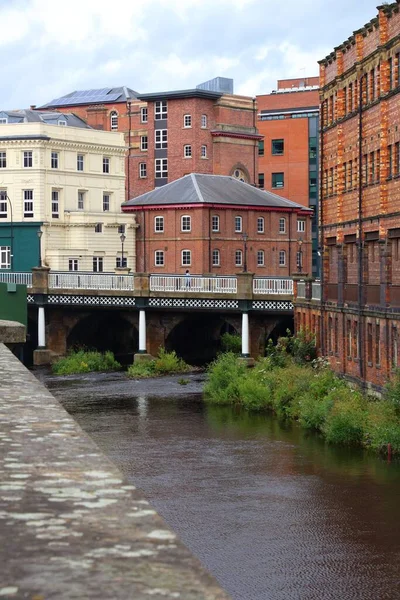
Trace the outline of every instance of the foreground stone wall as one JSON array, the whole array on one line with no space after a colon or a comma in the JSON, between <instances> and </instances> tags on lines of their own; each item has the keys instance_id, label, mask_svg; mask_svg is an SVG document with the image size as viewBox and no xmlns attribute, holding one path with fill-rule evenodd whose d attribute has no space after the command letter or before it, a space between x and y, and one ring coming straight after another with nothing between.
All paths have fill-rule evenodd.
<instances>
[{"instance_id":1,"label":"foreground stone wall","mask_svg":"<svg viewBox=\"0 0 400 600\"><path fill-rule=\"evenodd\" d=\"M34 598L40 600L55 598L59 600L77 598L111 600L162 600L177 598L188 600L228 600L227 596L155 512L140 492L122 478L121 474L40 382L20 363L4 345L0 343L0 531L3 542L0 546L0 597L11 599Z\"/></svg>"}]
</instances>

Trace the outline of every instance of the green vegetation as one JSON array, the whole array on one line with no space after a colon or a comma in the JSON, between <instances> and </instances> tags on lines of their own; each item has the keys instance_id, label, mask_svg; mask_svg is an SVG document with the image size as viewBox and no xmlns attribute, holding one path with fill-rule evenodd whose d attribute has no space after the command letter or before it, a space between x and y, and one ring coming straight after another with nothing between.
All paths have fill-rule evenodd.
<instances>
[{"instance_id":1,"label":"green vegetation","mask_svg":"<svg viewBox=\"0 0 400 600\"><path fill-rule=\"evenodd\" d=\"M272 411L282 419L292 419L299 423L303 428L317 432L325 438L328 443L351 446L362 446L385 454L390 443L393 454L400 453L400 371L388 387L382 400L366 396L335 375L324 359L313 359L315 342L309 334L303 333L297 340L291 337L280 339L276 347L268 345L267 356L257 361L253 369L246 368L232 351L222 355L210 365L204 394L210 402L218 404L233 404L252 411Z\"/></svg>"},{"instance_id":2,"label":"green vegetation","mask_svg":"<svg viewBox=\"0 0 400 600\"><path fill-rule=\"evenodd\" d=\"M221 347L223 352L232 352L235 354L241 354L241 346L242 342L240 334L232 334L225 332L221 337Z\"/></svg>"},{"instance_id":3,"label":"green vegetation","mask_svg":"<svg viewBox=\"0 0 400 600\"><path fill-rule=\"evenodd\" d=\"M52 365L52 371L58 375L65 375L81 373L86 373L94 371L111 371L120 369L121 367L120 363L115 360L114 355L110 350L104 353L96 351L90 351L82 349L72 351L65 357L60 359Z\"/></svg>"},{"instance_id":4,"label":"green vegetation","mask_svg":"<svg viewBox=\"0 0 400 600\"><path fill-rule=\"evenodd\" d=\"M164 348L160 348L157 358L154 360L140 362L140 361L130 365L127 372L129 377L136 378L142 378L153 377L168 374L183 373L188 371L192 368L176 355L175 351L167 352Z\"/></svg>"}]
</instances>

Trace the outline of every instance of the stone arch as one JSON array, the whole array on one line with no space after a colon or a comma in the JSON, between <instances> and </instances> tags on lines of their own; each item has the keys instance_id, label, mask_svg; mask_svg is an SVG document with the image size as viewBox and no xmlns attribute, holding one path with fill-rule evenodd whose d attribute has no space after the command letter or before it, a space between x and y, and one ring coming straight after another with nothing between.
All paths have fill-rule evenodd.
<instances>
[{"instance_id":1,"label":"stone arch","mask_svg":"<svg viewBox=\"0 0 400 600\"><path fill-rule=\"evenodd\" d=\"M287 336L287 330L289 329L293 335L294 329L294 319L293 315L291 316L283 316L276 322L271 330L267 333L265 342L267 343L270 338L275 345L279 337Z\"/></svg>"},{"instance_id":2,"label":"stone arch","mask_svg":"<svg viewBox=\"0 0 400 600\"><path fill-rule=\"evenodd\" d=\"M232 168L230 172L230 176L240 180L244 180L246 183L250 183L250 174L248 170L244 164L240 162L237 162Z\"/></svg>"}]
</instances>

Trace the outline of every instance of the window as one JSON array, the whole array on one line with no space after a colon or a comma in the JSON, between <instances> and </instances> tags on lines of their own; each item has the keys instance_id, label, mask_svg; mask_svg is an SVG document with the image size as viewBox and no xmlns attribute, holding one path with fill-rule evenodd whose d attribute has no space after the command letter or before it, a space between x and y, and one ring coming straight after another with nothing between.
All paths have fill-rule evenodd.
<instances>
[{"instance_id":1,"label":"window","mask_svg":"<svg viewBox=\"0 0 400 600\"><path fill-rule=\"evenodd\" d=\"M264 173L259 173L258 176L258 184L259 188L264 189L265 181L264 177Z\"/></svg>"},{"instance_id":2,"label":"window","mask_svg":"<svg viewBox=\"0 0 400 600\"><path fill-rule=\"evenodd\" d=\"M260 233L264 233L264 219L263 217L259 217L258 219L257 217L257 232Z\"/></svg>"},{"instance_id":3,"label":"window","mask_svg":"<svg viewBox=\"0 0 400 600\"><path fill-rule=\"evenodd\" d=\"M207 158L207 147L206 145L202 145L201 148L201 158Z\"/></svg>"},{"instance_id":4,"label":"window","mask_svg":"<svg viewBox=\"0 0 400 600\"><path fill-rule=\"evenodd\" d=\"M58 126L67 126L67 121L65 120L61 120L61 118L58 122Z\"/></svg>"},{"instance_id":5,"label":"window","mask_svg":"<svg viewBox=\"0 0 400 600\"><path fill-rule=\"evenodd\" d=\"M381 362L381 358L380 339L380 324L376 322L375 329L375 360L376 366L379 366Z\"/></svg>"},{"instance_id":6,"label":"window","mask_svg":"<svg viewBox=\"0 0 400 600\"><path fill-rule=\"evenodd\" d=\"M207 115L203 114L201 117L201 127L203 128L207 128Z\"/></svg>"},{"instance_id":7,"label":"window","mask_svg":"<svg viewBox=\"0 0 400 600\"><path fill-rule=\"evenodd\" d=\"M302 253L301 251L297 251L296 256L296 265L300 273L302 270Z\"/></svg>"},{"instance_id":8,"label":"window","mask_svg":"<svg viewBox=\"0 0 400 600\"><path fill-rule=\"evenodd\" d=\"M347 359L351 358L352 354L352 332L351 321L349 318L347 321L347 328L346 326L347 332L347 345L346 349Z\"/></svg>"},{"instance_id":9,"label":"window","mask_svg":"<svg viewBox=\"0 0 400 600\"><path fill-rule=\"evenodd\" d=\"M4 118L0 118L0 124L7 124L8 122L8 118L6 118L2 117Z\"/></svg>"},{"instance_id":10,"label":"window","mask_svg":"<svg viewBox=\"0 0 400 600\"><path fill-rule=\"evenodd\" d=\"M140 150L143 151L147 151L148 149L148 137L147 135L145 136L140 136Z\"/></svg>"},{"instance_id":11,"label":"window","mask_svg":"<svg viewBox=\"0 0 400 600\"><path fill-rule=\"evenodd\" d=\"M24 151L23 156L23 164L24 168L29 168L33 166L33 155L32 151Z\"/></svg>"},{"instance_id":12,"label":"window","mask_svg":"<svg viewBox=\"0 0 400 600\"><path fill-rule=\"evenodd\" d=\"M141 107L140 112L140 117L141 123L147 123L148 121L148 108L146 107Z\"/></svg>"},{"instance_id":13,"label":"window","mask_svg":"<svg viewBox=\"0 0 400 600\"><path fill-rule=\"evenodd\" d=\"M117 130L118 128L118 114L116 111L112 111L110 114L110 122L111 130Z\"/></svg>"},{"instance_id":14,"label":"window","mask_svg":"<svg viewBox=\"0 0 400 600\"><path fill-rule=\"evenodd\" d=\"M11 267L11 248L8 246L0 246L0 269L10 269Z\"/></svg>"},{"instance_id":15,"label":"window","mask_svg":"<svg viewBox=\"0 0 400 600\"><path fill-rule=\"evenodd\" d=\"M7 164L6 159L6 152L0 152L0 168L6 168Z\"/></svg>"},{"instance_id":16,"label":"window","mask_svg":"<svg viewBox=\"0 0 400 600\"><path fill-rule=\"evenodd\" d=\"M141 162L143 163L139 163L139 177L142 178L146 178L147 176L147 163Z\"/></svg>"},{"instance_id":17,"label":"window","mask_svg":"<svg viewBox=\"0 0 400 600\"><path fill-rule=\"evenodd\" d=\"M306 221L301 219L300 219L298 220L297 221L297 232L305 232L306 228Z\"/></svg>"},{"instance_id":18,"label":"window","mask_svg":"<svg viewBox=\"0 0 400 600\"><path fill-rule=\"evenodd\" d=\"M102 233L103 231L103 227L102 223L97 223L95 226L95 233Z\"/></svg>"},{"instance_id":19,"label":"window","mask_svg":"<svg viewBox=\"0 0 400 600\"><path fill-rule=\"evenodd\" d=\"M264 266L265 262L265 254L263 250L258 250L257 253L257 266Z\"/></svg>"},{"instance_id":20,"label":"window","mask_svg":"<svg viewBox=\"0 0 400 600\"><path fill-rule=\"evenodd\" d=\"M220 228L220 220L219 216L215 215L213 215L212 218L212 232L219 232Z\"/></svg>"},{"instance_id":21,"label":"window","mask_svg":"<svg viewBox=\"0 0 400 600\"><path fill-rule=\"evenodd\" d=\"M164 266L164 251L160 250L156 250L158 251L155 251L155 266Z\"/></svg>"},{"instance_id":22,"label":"window","mask_svg":"<svg viewBox=\"0 0 400 600\"><path fill-rule=\"evenodd\" d=\"M212 252L212 266L220 266L220 252L218 249L214 249Z\"/></svg>"},{"instance_id":23,"label":"window","mask_svg":"<svg viewBox=\"0 0 400 600\"><path fill-rule=\"evenodd\" d=\"M184 158L191 158L192 156L192 149L191 145L185 145L184 148Z\"/></svg>"},{"instance_id":24,"label":"window","mask_svg":"<svg viewBox=\"0 0 400 600\"><path fill-rule=\"evenodd\" d=\"M84 157L82 154L78 154L77 157L77 170L80 171L84 171Z\"/></svg>"},{"instance_id":25,"label":"window","mask_svg":"<svg viewBox=\"0 0 400 600\"><path fill-rule=\"evenodd\" d=\"M158 149L163 149L167 148L167 140L168 130L166 129L158 129L160 130L155 130L155 148Z\"/></svg>"},{"instance_id":26,"label":"window","mask_svg":"<svg viewBox=\"0 0 400 600\"><path fill-rule=\"evenodd\" d=\"M279 221L279 233L286 233L286 219L284 218L280 218Z\"/></svg>"},{"instance_id":27,"label":"window","mask_svg":"<svg viewBox=\"0 0 400 600\"><path fill-rule=\"evenodd\" d=\"M93 259L93 272L103 272L103 257L101 256L94 256Z\"/></svg>"},{"instance_id":28,"label":"window","mask_svg":"<svg viewBox=\"0 0 400 600\"><path fill-rule=\"evenodd\" d=\"M190 114L186 114L185 116L184 114L184 128L191 128L192 124L192 119Z\"/></svg>"},{"instance_id":29,"label":"window","mask_svg":"<svg viewBox=\"0 0 400 600\"><path fill-rule=\"evenodd\" d=\"M0 218L7 218L7 192L4 190L0 190Z\"/></svg>"},{"instance_id":30,"label":"window","mask_svg":"<svg viewBox=\"0 0 400 600\"><path fill-rule=\"evenodd\" d=\"M167 178L168 176L168 159L164 158L166 159L156 159L155 162L155 178Z\"/></svg>"},{"instance_id":31,"label":"window","mask_svg":"<svg viewBox=\"0 0 400 600\"><path fill-rule=\"evenodd\" d=\"M181 231L184 232L190 232L191 230L191 217L189 216L182 216L181 219Z\"/></svg>"},{"instance_id":32,"label":"window","mask_svg":"<svg viewBox=\"0 0 400 600\"><path fill-rule=\"evenodd\" d=\"M264 140L260 140L258 143L258 155L260 156L264 156Z\"/></svg>"},{"instance_id":33,"label":"window","mask_svg":"<svg viewBox=\"0 0 400 600\"><path fill-rule=\"evenodd\" d=\"M240 233L242 232L242 217L240 216L236 216L235 219L235 232Z\"/></svg>"},{"instance_id":34,"label":"window","mask_svg":"<svg viewBox=\"0 0 400 600\"><path fill-rule=\"evenodd\" d=\"M110 195L108 194L103 194L103 212L108 212L110 209Z\"/></svg>"},{"instance_id":35,"label":"window","mask_svg":"<svg viewBox=\"0 0 400 600\"><path fill-rule=\"evenodd\" d=\"M164 232L164 217L162 216L156 216L154 219L154 231L157 232Z\"/></svg>"},{"instance_id":36,"label":"window","mask_svg":"<svg viewBox=\"0 0 400 600\"><path fill-rule=\"evenodd\" d=\"M168 118L167 117L167 101L156 101L155 104L155 120L159 120Z\"/></svg>"},{"instance_id":37,"label":"window","mask_svg":"<svg viewBox=\"0 0 400 600\"><path fill-rule=\"evenodd\" d=\"M78 191L78 210L84 210L85 198L85 192L82 191Z\"/></svg>"},{"instance_id":38,"label":"window","mask_svg":"<svg viewBox=\"0 0 400 600\"><path fill-rule=\"evenodd\" d=\"M392 350L391 355L392 361L392 368L396 368L398 365L398 330L396 326L392 326L392 334L391 338L392 342Z\"/></svg>"},{"instance_id":39,"label":"window","mask_svg":"<svg viewBox=\"0 0 400 600\"><path fill-rule=\"evenodd\" d=\"M103 157L103 173L110 173L110 158L108 157Z\"/></svg>"},{"instance_id":40,"label":"window","mask_svg":"<svg viewBox=\"0 0 400 600\"><path fill-rule=\"evenodd\" d=\"M181 262L182 266L191 266L191 251L189 250L182 250L181 255Z\"/></svg>"},{"instance_id":41,"label":"window","mask_svg":"<svg viewBox=\"0 0 400 600\"><path fill-rule=\"evenodd\" d=\"M120 224L118 227L118 234L125 234L126 232L126 228L125 224Z\"/></svg>"},{"instance_id":42,"label":"window","mask_svg":"<svg viewBox=\"0 0 400 600\"><path fill-rule=\"evenodd\" d=\"M59 218L59 191L57 190L52 190L52 202L51 204L52 218Z\"/></svg>"},{"instance_id":43,"label":"window","mask_svg":"<svg viewBox=\"0 0 400 600\"><path fill-rule=\"evenodd\" d=\"M127 266L127 258L125 257L121 258L123 257L117 256L116 259L116 267L119 268L126 268Z\"/></svg>"},{"instance_id":44,"label":"window","mask_svg":"<svg viewBox=\"0 0 400 600\"><path fill-rule=\"evenodd\" d=\"M54 169L58 169L58 152L52 152L51 155L51 168Z\"/></svg>"},{"instance_id":45,"label":"window","mask_svg":"<svg viewBox=\"0 0 400 600\"><path fill-rule=\"evenodd\" d=\"M239 267L242 266L242 250L236 250L235 253L235 266Z\"/></svg>"},{"instance_id":46,"label":"window","mask_svg":"<svg viewBox=\"0 0 400 600\"><path fill-rule=\"evenodd\" d=\"M284 140L282 139L273 139L272 142L272 150L271 148L272 155L283 155L284 153Z\"/></svg>"},{"instance_id":47,"label":"window","mask_svg":"<svg viewBox=\"0 0 400 600\"><path fill-rule=\"evenodd\" d=\"M272 188L276 189L277 188L283 188L284 186L284 173L280 172L281 173L272 173Z\"/></svg>"},{"instance_id":48,"label":"window","mask_svg":"<svg viewBox=\"0 0 400 600\"><path fill-rule=\"evenodd\" d=\"M34 206L33 202L34 198L33 190L23 190L24 206L23 216L26 217L33 217L34 215Z\"/></svg>"},{"instance_id":49,"label":"window","mask_svg":"<svg viewBox=\"0 0 400 600\"><path fill-rule=\"evenodd\" d=\"M79 260L75 258L70 258L68 261L68 270L71 271L78 271L79 269Z\"/></svg>"},{"instance_id":50,"label":"window","mask_svg":"<svg viewBox=\"0 0 400 600\"><path fill-rule=\"evenodd\" d=\"M280 250L282 251L279 251L279 266L286 266L286 253L284 250Z\"/></svg>"}]
</instances>

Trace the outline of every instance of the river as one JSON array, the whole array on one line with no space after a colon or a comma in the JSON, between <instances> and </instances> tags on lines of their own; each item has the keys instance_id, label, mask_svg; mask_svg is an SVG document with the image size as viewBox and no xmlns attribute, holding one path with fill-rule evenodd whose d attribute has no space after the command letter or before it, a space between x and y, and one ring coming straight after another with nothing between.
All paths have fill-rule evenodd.
<instances>
[{"instance_id":1,"label":"river","mask_svg":"<svg viewBox=\"0 0 400 600\"><path fill-rule=\"evenodd\" d=\"M61 377L57 378L39 370L37 375L132 483L141 488L151 503L235 600L391 600L400 599L400 462L391 462L357 451L329 447L315 435L308 435L295 425L281 425L274 416L252 415L226 407L209 406L202 401L202 375L185 375L188 385L180 385L178 376L144 381L128 381L124 373Z\"/></svg>"}]
</instances>

